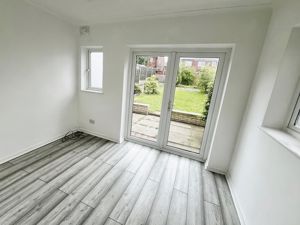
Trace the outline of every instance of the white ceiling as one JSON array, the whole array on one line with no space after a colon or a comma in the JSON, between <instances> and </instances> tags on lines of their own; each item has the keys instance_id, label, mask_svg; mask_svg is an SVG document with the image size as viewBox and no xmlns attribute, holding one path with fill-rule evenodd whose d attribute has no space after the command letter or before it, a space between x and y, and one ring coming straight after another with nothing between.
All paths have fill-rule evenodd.
<instances>
[{"instance_id":1,"label":"white ceiling","mask_svg":"<svg viewBox=\"0 0 300 225\"><path fill-rule=\"evenodd\" d=\"M270 3L273 0L24 0L31 3L74 24L81 25L87 25L99 23L115 22L120 21L160 16L167 16L196 13L202 10L209 9L215 9L257 5Z\"/></svg>"}]
</instances>

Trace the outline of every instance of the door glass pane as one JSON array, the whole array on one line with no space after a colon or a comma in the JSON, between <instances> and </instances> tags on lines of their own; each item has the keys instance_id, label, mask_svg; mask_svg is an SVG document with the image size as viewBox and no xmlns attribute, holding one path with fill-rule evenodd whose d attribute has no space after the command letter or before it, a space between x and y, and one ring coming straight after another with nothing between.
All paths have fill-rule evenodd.
<instances>
[{"instance_id":1,"label":"door glass pane","mask_svg":"<svg viewBox=\"0 0 300 225\"><path fill-rule=\"evenodd\" d=\"M132 136L156 142L158 138L158 133L160 121L161 113L161 109L167 73L168 56L156 56L138 55L135 60L136 60L135 76L134 85L134 99L132 107L132 120L130 134Z\"/></svg>"},{"instance_id":2,"label":"door glass pane","mask_svg":"<svg viewBox=\"0 0 300 225\"><path fill-rule=\"evenodd\" d=\"M211 98L216 75L217 68L219 63L219 58L205 58L181 57L179 60L179 70L177 75L175 93L174 97L169 131L168 144L170 146L189 151L199 153L203 137Z\"/></svg>"}]
</instances>

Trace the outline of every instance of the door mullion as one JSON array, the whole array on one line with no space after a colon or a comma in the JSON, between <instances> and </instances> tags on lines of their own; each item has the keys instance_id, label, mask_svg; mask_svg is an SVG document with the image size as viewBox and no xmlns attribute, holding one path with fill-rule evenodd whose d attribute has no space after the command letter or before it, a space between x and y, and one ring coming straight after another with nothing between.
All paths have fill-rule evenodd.
<instances>
[{"instance_id":1,"label":"door mullion","mask_svg":"<svg viewBox=\"0 0 300 225\"><path fill-rule=\"evenodd\" d=\"M161 147L164 148L167 146L168 139L169 135L169 130L171 122L171 110L172 112L174 98L173 97L175 91L174 82L176 83L177 71L178 69L176 65L177 65L177 61L176 52L172 52L170 59L170 71L168 80L167 85L167 90L165 98L165 116L163 121L161 125L162 125L162 140ZM170 108L169 110L169 106L171 106Z\"/></svg>"},{"instance_id":2,"label":"door mullion","mask_svg":"<svg viewBox=\"0 0 300 225\"><path fill-rule=\"evenodd\" d=\"M175 59L175 53L173 52L169 54L169 60L167 68L167 79L164 88L164 93L162 105L161 110L161 115L159 127L158 138L158 143L160 148L164 147L168 138L166 131L169 122L168 115L168 105L169 103L171 90L174 73Z\"/></svg>"}]
</instances>

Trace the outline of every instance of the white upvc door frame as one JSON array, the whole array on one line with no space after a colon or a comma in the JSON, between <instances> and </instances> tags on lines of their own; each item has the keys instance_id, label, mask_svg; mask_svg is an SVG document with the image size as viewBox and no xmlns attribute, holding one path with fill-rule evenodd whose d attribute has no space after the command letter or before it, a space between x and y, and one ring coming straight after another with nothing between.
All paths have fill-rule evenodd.
<instances>
[{"instance_id":1,"label":"white upvc door frame","mask_svg":"<svg viewBox=\"0 0 300 225\"><path fill-rule=\"evenodd\" d=\"M138 48L136 49L131 49L130 65L128 84L128 89L129 97L127 101L125 136L126 140L146 145L164 151L173 153L200 161L206 161L213 137L219 112L223 94L227 79L232 49L230 48L148 48ZM179 69L179 61L181 57L210 58L219 58L219 60L210 107L200 151L200 153L195 153L191 152L167 145L169 134L171 119L171 115L175 93L177 73ZM162 104L160 122L159 126L157 142L152 141L132 136L131 137L132 113L132 109L134 98L134 82L136 70L136 55L155 56L168 56L167 75L167 79L164 88L164 92ZM168 109L169 103L172 106Z\"/></svg>"},{"instance_id":2,"label":"white upvc door frame","mask_svg":"<svg viewBox=\"0 0 300 225\"><path fill-rule=\"evenodd\" d=\"M167 116L166 124L164 125L165 129L163 133L164 137L163 144L164 142L163 148L176 153L180 154L185 153L197 158L198 160L202 161L206 160L204 158L209 138L212 134L212 128L214 125L212 118L215 113L216 102L221 83L222 73L224 66L225 59L226 53L222 52L201 52L197 53L191 52L186 52L184 53L180 52L176 53L174 74L172 78L169 99L170 103L169 103L171 107L168 109ZM175 99L176 83L176 78L179 71L180 58L186 58L218 58L219 60L215 78L213 90L213 94L211 99L209 111L207 118L206 124L199 153L194 153L168 145L168 139L170 130L172 109L173 109Z\"/></svg>"},{"instance_id":3,"label":"white upvc door frame","mask_svg":"<svg viewBox=\"0 0 300 225\"><path fill-rule=\"evenodd\" d=\"M165 92L169 89L169 79L173 71L169 69L173 60L171 59L172 55L171 53L160 51L140 51L136 50L132 51L131 64L131 68L129 69L130 73L129 74L130 76L128 80L129 86L128 90L129 95L127 107L127 122L125 127L126 131L125 139L131 141L145 144L149 146L161 149L162 147L162 140L161 131L163 128L163 122L166 118L166 110L165 106L167 101ZM132 136L131 135L132 118L134 98L134 88L136 68L136 56L159 56L163 57L168 56L167 72L166 77L167 77L167 81L164 86L164 93L163 97L161 110L160 121L158 132L157 142Z\"/></svg>"}]
</instances>

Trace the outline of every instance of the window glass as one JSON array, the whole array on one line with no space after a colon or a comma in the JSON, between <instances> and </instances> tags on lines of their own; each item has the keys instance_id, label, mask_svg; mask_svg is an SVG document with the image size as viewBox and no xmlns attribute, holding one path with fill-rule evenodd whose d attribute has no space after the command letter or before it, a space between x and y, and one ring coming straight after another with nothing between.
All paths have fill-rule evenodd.
<instances>
[{"instance_id":1,"label":"window glass","mask_svg":"<svg viewBox=\"0 0 300 225\"><path fill-rule=\"evenodd\" d=\"M90 55L90 87L92 88L96 88L100 89L102 88L103 72L103 52L91 52Z\"/></svg>"},{"instance_id":2,"label":"window glass","mask_svg":"<svg viewBox=\"0 0 300 225\"><path fill-rule=\"evenodd\" d=\"M296 121L294 122L294 126L298 128L299 130L300 126L299 115L299 111L296 118Z\"/></svg>"},{"instance_id":3,"label":"window glass","mask_svg":"<svg viewBox=\"0 0 300 225\"><path fill-rule=\"evenodd\" d=\"M295 130L299 132L300 130L300 103L299 99L300 97L300 93L297 97L297 100L295 105L293 111L289 124L289 126L290 128Z\"/></svg>"}]
</instances>

